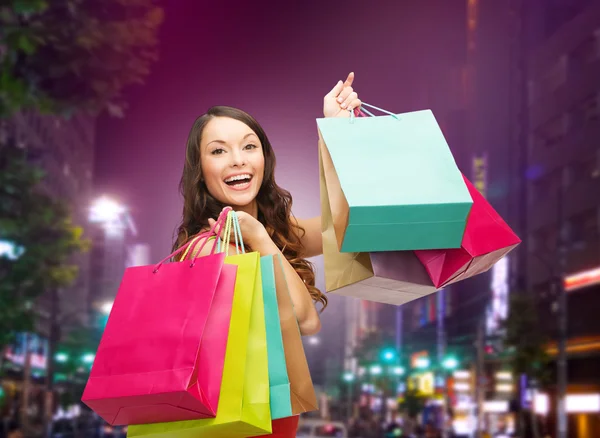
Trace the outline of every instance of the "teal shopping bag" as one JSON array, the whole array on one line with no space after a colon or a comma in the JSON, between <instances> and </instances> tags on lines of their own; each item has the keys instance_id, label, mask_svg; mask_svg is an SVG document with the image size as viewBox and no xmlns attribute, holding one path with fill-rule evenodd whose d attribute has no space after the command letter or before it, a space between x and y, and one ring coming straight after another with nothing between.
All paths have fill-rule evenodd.
<instances>
[{"instance_id":1,"label":"teal shopping bag","mask_svg":"<svg viewBox=\"0 0 600 438\"><path fill-rule=\"evenodd\" d=\"M471 197L440 128L430 109L401 114L376 117L326 118L317 120L320 141L325 147L321 159L325 165L325 180L339 250L343 252L362 252L454 248L460 248L472 202Z\"/></svg>"},{"instance_id":2,"label":"teal shopping bag","mask_svg":"<svg viewBox=\"0 0 600 438\"><path fill-rule=\"evenodd\" d=\"M267 339L268 370L269 378L271 416L273 420L293 416L292 410L290 384L286 364L283 340L278 307L274 266L274 256L269 255L261 257L261 270Z\"/></svg>"}]
</instances>

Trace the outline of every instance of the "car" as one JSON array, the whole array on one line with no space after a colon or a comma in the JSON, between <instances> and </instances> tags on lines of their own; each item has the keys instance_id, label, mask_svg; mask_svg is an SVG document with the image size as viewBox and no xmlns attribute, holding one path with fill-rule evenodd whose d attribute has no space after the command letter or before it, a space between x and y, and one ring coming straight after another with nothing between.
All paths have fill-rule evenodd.
<instances>
[{"instance_id":1,"label":"car","mask_svg":"<svg viewBox=\"0 0 600 438\"><path fill-rule=\"evenodd\" d=\"M323 420L304 420L300 422L296 435L297 438L347 438L348 436L346 426L342 423Z\"/></svg>"}]
</instances>

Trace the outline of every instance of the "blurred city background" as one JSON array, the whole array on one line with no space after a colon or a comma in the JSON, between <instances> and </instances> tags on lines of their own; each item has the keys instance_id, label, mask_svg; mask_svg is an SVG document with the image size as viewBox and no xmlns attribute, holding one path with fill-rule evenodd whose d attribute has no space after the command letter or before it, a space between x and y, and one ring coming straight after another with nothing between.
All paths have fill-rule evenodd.
<instances>
[{"instance_id":1,"label":"blurred city background","mask_svg":"<svg viewBox=\"0 0 600 438\"><path fill-rule=\"evenodd\" d=\"M594 0L464 0L291 2L107 0L7 0L0 7L0 437L124 437L125 430L102 424L79 400L124 268L153 263L167 256L182 206L176 187L183 166L185 139L194 119L215 104L236 106L254 115L267 131L278 158L277 181L293 194L295 215L308 218L319 214L316 118L321 116L322 96L350 71L356 72L355 88L362 100L395 112L432 108L460 167L524 241L487 273L450 286L438 293L398 307L329 295L330 305L322 314L322 332L303 339L321 409L303 419L297 436L363 437L404 436L445 436L600 437L600 316L600 207L600 1ZM322 259L316 257L317 285L324 286Z\"/></svg>"}]
</instances>

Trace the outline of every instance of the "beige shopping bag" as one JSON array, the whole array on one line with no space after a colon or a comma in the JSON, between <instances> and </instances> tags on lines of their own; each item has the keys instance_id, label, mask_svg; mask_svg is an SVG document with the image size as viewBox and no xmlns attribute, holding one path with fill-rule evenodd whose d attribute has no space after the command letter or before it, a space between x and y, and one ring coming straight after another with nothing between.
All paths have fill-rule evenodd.
<instances>
[{"instance_id":1,"label":"beige shopping bag","mask_svg":"<svg viewBox=\"0 0 600 438\"><path fill-rule=\"evenodd\" d=\"M336 228L343 230L346 225L348 205L346 201L337 175L328 151L321 136L319 142L320 189L323 247L326 291L341 295L350 296L366 300L398 305L411 301L437 291L424 267L417 258L413 251L373 252L374 253L348 252L341 253L338 248L338 242L336 236ZM334 216L331 211L337 211Z\"/></svg>"}]
</instances>

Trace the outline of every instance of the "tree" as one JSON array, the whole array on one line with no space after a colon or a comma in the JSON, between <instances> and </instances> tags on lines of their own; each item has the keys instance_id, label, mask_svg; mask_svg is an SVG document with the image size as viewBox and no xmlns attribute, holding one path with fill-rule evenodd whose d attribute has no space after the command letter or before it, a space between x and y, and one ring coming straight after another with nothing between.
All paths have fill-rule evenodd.
<instances>
[{"instance_id":1,"label":"tree","mask_svg":"<svg viewBox=\"0 0 600 438\"><path fill-rule=\"evenodd\" d=\"M525 374L539 386L547 382L549 375L549 357L546 351L547 340L540 329L536 302L531 294L519 293L513 293L510 298L509 315L504 324L505 334L503 342L510 353L510 364L513 375L518 376ZM539 435L535 413L531 410L531 423L535 438Z\"/></svg>"},{"instance_id":2,"label":"tree","mask_svg":"<svg viewBox=\"0 0 600 438\"><path fill-rule=\"evenodd\" d=\"M157 31L163 19L163 11L153 0L7 0L0 4L0 117L6 117L25 109L32 109L47 113L68 115L75 111L97 112L105 109L114 115L121 116L125 106L122 91L127 85L141 83L149 73L150 66L157 58Z\"/></svg>"},{"instance_id":3,"label":"tree","mask_svg":"<svg viewBox=\"0 0 600 438\"><path fill-rule=\"evenodd\" d=\"M28 162L26 151L11 145L0 146L0 240L7 249L0 257L0 351L10 342L15 332L29 330L33 327L34 320L33 303L42 293L71 285L77 275L77 266L69 263L71 256L88 248L89 243L82 238L83 229L73 224L65 203L52 197L43 191L43 172Z\"/></svg>"}]
</instances>

